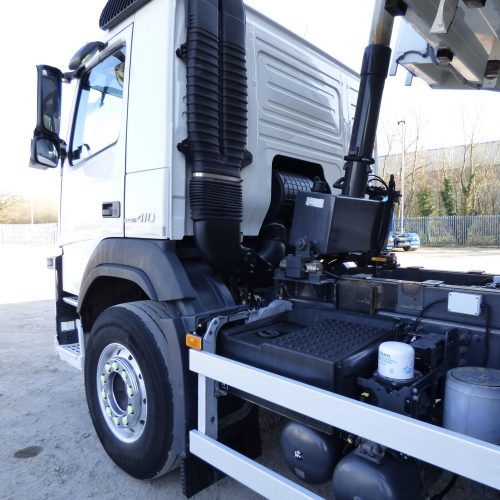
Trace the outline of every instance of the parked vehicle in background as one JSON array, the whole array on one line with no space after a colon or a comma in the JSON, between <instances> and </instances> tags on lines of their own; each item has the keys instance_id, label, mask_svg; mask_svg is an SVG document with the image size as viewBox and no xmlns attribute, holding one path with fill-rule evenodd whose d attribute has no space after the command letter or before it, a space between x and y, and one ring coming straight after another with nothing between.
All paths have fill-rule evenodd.
<instances>
[{"instance_id":1,"label":"parked vehicle in background","mask_svg":"<svg viewBox=\"0 0 500 500\"><path fill-rule=\"evenodd\" d=\"M389 250L393 250L394 248L394 239L393 234L394 233L390 232L388 238L386 249Z\"/></svg>"},{"instance_id":2,"label":"parked vehicle in background","mask_svg":"<svg viewBox=\"0 0 500 500\"><path fill-rule=\"evenodd\" d=\"M408 237L406 233L393 232L394 246L394 248L401 248L405 251L407 251L411 250L411 245Z\"/></svg>"},{"instance_id":3,"label":"parked vehicle in background","mask_svg":"<svg viewBox=\"0 0 500 500\"><path fill-rule=\"evenodd\" d=\"M418 233L409 233L391 232L388 237L387 250L392 250L396 248L401 248L405 251L416 250L420 247L420 239Z\"/></svg>"},{"instance_id":4,"label":"parked vehicle in background","mask_svg":"<svg viewBox=\"0 0 500 500\"><path fill-rule=\"evenodd\" d=\"M410 246L411 246L411 250L414 251L421 247L420 246L421 244L419 235L416 233L410 232L412 233L405 233L409 240Z\"/></svg>"}]
</instances>

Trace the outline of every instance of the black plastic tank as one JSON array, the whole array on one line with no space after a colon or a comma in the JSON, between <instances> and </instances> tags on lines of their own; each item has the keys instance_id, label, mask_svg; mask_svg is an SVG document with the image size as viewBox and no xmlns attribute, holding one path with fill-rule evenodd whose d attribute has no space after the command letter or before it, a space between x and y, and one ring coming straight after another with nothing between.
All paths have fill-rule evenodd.
<instances>
[{"instance_id":1,"label":"black plastic tank","mask_svg":"<svg viewBox=\"0 0 500 500\"><path fill-rule=\"evenodd\" d=\"M291 471L299 478L307 483L318 484L328 481L331 477L335 466L342 454L342 444L338 438L337 433L333 435L329 435L296 422L289 422L283 428L280 441L281 449L284 460Z\"/></svg>"},{"instance_id":2,"label":"black plastic tank","mask_svg":"<svg viewBox=\"0 0 500 500\"><path fill-rule=\"evenodd\" d=\"M420 500L422 496L422 482L414 459L398 460L391 455L385 455L379 463L369 460L351 452L340 461L334 471L332 485L335 500Z\"/></svg>"}]
</instances>

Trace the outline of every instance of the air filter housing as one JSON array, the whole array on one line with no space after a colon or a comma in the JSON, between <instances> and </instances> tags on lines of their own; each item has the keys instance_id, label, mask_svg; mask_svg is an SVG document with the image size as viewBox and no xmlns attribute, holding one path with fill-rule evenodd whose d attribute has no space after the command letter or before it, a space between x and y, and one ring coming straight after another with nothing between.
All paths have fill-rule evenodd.
<instances>
[{"instance_id":1,"label":"air filter housing","mask_svg":"<svg viewBox=\"0 0 500 500\"><path fill-rule=\"evenodd\" d=\"M384 202L376 200L364 199L320 193L302 192L297 192L291 236L289 243L294 246L299 242L310 244L312 252L322 255L370 251L377 248L384 215Z\"/></svg>"},{"instance_id":2,"label":"air filter housing","mask_svg":"<svg viewBox=\"0 0 500 500\"><path fill-rule=\"evenodd\" d=\"M151 0L108 0L100 16L99 23L100 28L104 30L109 30L134 13Z\"/></svg>"}]
</instances>

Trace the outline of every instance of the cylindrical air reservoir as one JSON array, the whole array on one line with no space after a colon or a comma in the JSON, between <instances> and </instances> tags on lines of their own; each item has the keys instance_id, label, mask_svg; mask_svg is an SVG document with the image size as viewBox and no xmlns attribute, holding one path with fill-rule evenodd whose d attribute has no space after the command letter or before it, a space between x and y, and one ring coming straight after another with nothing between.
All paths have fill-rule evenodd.
<instances>
[{"instance_id":1,"label":"cylindrical air reservoir","mask_svg":"<svg viewBox=\"0 0 500 500\"><path fill-rule=\"evenodd\" d=\"M414 365L415 353L413 348L409 345L405 343L393 341L384 342L379 346L378 365L378 374L382 377L397 381L406 381L414 378Z\"/></svg>"},{"instance_id":2,"label":"cylindrical air reservoir","mask_svg":"<svg viewBox=\"0 0 500 500\"><path fill-rule=\"evenodd\" d=\"M317 484L325 482L331 478L335 465L341 457L343 445L338 437L337 433L331 436L315 430L297 422L289 422L284 427L281 434L280 444L284 460L291 471L302 480L309 483Z\"/></svg>"},{"instance_id":3,"label":"cylindrical air reservoir","mask_svg":"<svg viewBox=\"0 0 500 500\"><path fill-rule=\"evenodd\" d=\"M422 480L415 460L411 459L398 461L391 455L386 453L379 463L371 461L365 458L358 456L355 452L351 452L342 458L335 469L332 482L333 493L336 500L418 500L422 498Z\"/></svg>"},{"instance_id":4,"label":"cylindrical air reservoir","mask_svg":"<svg viewBox=\"0 0 500 500\"><path fill-rule=\"evenodd\" d=\"M448 371L447 375L444 402L444 410L443 427L500 446L500 370L477 367L458 367Z\"/></svg>"}]
</instances>

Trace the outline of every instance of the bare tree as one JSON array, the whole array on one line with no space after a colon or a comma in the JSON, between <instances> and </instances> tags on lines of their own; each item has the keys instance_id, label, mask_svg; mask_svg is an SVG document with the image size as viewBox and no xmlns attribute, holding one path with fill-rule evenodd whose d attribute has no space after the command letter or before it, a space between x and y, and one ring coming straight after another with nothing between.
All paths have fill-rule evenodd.
<instances>
[{"instance_id":1,"label":"bare tree","mask_svg":"<svg viewBox=\"0 0 500 500\"><path fill-rule=\"evenodd\" d=\"M378 136L378 140L383 142L386 149L385 155L380 158L378 165L379 171L378 175L384 178L390 176L387 174L388 166L387 161L393 153L395 142L397 135L394 127L389 126L388 122L384 121L380 126Z\"/></svg>"},{"instance_id":2,"label":"bare tree","mask_svg":"<svg viewBox=\"0 0 500 500\"><path fill-rule=\"evenodd\" d=\"M0 197L0 224L8 224L13 223L26 224L31 222L31 211L33 210L35 223L49 223L57 221L57 210L55 200L47 198L41 198L29 200L16 194L7 194Z\"/></svg>"},{"instance_id":3,"label":"bare tree","mask_svg":"<svg viewBox=\"0 0 500 500\"><path fill-rule=\"evenodd\" d=\"M497 214L500 196L500 142L486 143L479 142L480 132L479 122L480 111L472 115L462 110L463 145L432 150L424 150L421 140L424 123L418 113L414 113L409 121L410 125L407 129L407 145L405 153L406 172L405 179L405 216L418 216L422 211L417 202L417 193L425 192L429 202L436 208L435 213L444 215L450 211L445 208L441 194L447 182L447 197L451 198L458 215ZM380 160L381 176L387 179L393 173L399 186L401 182L400 175L400 166L401 158L399 153L391 154L392 150L397 148L397 133L395 133L395 125L391 128L386 125L381 129L390 153Z\"/></svg>"},{"instance_id":4,"label":"bare tree","mask_svg":"<svg viewBox=\"0 0 500 500\"><path fill-rule=\"evenodd\" d=\"M14 207L20 202L20 198L14 194L11 193L0 196L0 223L10 223L14 221L15 217L14 211Z\"/></svg>"}]
</instances>

